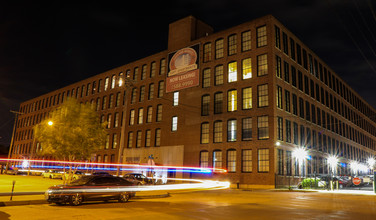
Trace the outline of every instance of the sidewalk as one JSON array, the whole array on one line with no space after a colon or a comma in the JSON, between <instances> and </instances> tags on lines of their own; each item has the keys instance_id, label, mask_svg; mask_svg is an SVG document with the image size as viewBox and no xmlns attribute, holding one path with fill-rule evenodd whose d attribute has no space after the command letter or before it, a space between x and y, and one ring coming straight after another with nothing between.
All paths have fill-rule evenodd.
<instances>
[{"instance_id":1,"label":"sidewalk","mask_svg":"<svg viewBox=\"0 0 376 220\"><path fill-rule=\"evenodd\" d=\"M44 197L44 193L50 186L62 184L64 182L61 180L44 178L40 176L28 176L10 175L2 174L0 177L0 207L3 206L31 205L36 204L48 204ZM157 197L165 197L169 196L167 192L139 192L134 199L150 198ZM15 182L12 200L10 200L11 196L13 181Z\"/></svg>"}]
</instances>

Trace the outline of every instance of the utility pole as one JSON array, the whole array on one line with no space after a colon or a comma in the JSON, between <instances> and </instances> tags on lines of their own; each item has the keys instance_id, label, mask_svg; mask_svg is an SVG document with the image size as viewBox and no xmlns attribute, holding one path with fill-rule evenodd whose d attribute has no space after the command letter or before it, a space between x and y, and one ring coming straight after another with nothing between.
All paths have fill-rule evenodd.
<instances>
[{"instance_id":1,"label":"utility pole","mask_svg":"<svg viewBox=\"0 0 376 220\"><path fill-rule=\"evenodd\" d=\"M16 132L16 127L17 123L18 115L21 115L25 113L10 110L10 112L15 114L15 119L13 129L11 140L10 146L8 154L8 160L6 166L6 170L9 170L9 160L11 157L12 152L13 148L15 132Z\"/></svg>"},{"instance_id":2,"label":"utility pole","mask_svg":"<svg viewBox=\"0 0 376 220\"><path fill-rule=\"evenodd\" d=\"M123 115L122 120L122 124L120 138L120 144L118 156L118 164L122 163L123 159L123 154L125 143L125 134L126 120L127 112L128 100L129 102L128 97L131 97L127 94L132 90L129 89L133 88L136 81L130 78L127 74L124 78L124 95L125 97L123 98L124 102ZM117 169L117 176L121 175L120 174L120 166L118 166Z\"/></svg>"}]
</instances>

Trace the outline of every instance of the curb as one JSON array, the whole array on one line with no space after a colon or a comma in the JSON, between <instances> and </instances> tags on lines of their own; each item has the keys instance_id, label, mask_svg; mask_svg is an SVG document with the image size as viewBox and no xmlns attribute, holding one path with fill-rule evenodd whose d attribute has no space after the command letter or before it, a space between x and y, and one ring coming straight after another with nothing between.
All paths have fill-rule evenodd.
<instances>
[{"instance_id":1,"label":"curb","mask_svg":"<svg viewBox=\"0 0 376 220\"><path fill-rule=\"evenodd\" d=\"M37 199L39 200L33 200L15 201L6 201L0 202L0 207L9 206L15 206L30 205L49 204L46 200L42 199L43 200ZM159 195L155 195L145 196L147 195L141 196L136 196L132 199L139 199L158 198L163 198L170 197L170 194L168 193ZM17 193L19 195L40 195L45 193L36 192L24 193L20 192L22 193ZM12 193L2 193L3 196L10 196L11 194ZM16 195L16 193L15 193L12 195Z\"/></svg>"}]
</instances>

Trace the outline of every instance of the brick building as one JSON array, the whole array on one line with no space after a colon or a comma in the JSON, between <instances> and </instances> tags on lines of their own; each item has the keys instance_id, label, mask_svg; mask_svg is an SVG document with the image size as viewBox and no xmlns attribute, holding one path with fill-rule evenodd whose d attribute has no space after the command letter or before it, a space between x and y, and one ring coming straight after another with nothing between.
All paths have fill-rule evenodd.
<instances>
[{"instance_id":1,"label":"brick building","mask_svg":"<svg viewBox=\"0 0 376 220\"><path fill-rule=\"evenodd\" d=\"M376 154L375 143L376 126L375 109L368 104L327 65L274 17L269 15L216 33L210 26L191 16L179 20L169 25L168 48L164 51L127 64L24 102L20 105L20 115L17 122L12 158L28 158L31 153L40 150L39 141L33 141L32 128L68 97L76 97L79 101L92 103L102 120L109 122L107 143L91 160L102 162L146 163L149 155L153 155L156 164L226 168L231 183L267 187L272 187L296 183L302 175L329 174L328 156L335 155L340 159L335 174L350 174L350 161L362 163ZM309 154L302 164L298 163L293 153L297 148L304 148ZM126 76L135 82L126 90L124 80ZM122 145L124 149L123 154L119 154Z\"/></svg>"}]
</instances>

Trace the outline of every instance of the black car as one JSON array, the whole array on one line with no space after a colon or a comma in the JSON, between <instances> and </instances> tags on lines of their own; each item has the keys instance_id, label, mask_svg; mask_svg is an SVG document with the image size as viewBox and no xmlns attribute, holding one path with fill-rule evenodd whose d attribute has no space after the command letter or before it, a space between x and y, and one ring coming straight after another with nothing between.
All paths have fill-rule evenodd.
<instances>
[{"instance_id":1,"label":"black car","mask_svg":"<svg viewBox=\"0 0 376 220\"><path fill-rule=\"evenodd\" d=\"M63 204L68 203L75 206L79 205L85 201L100 201L117 200L120 202L126 202L135 195L136 192L128 191L127 187L135 185L134 184L122 178L113 176L84 176L74 181L67 185L59 185L50 187L46 192L45 195L46 200L50 203L55 203L59 205Z\"/></svg>"}]
</instances>

